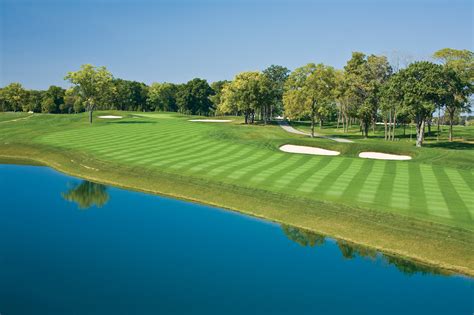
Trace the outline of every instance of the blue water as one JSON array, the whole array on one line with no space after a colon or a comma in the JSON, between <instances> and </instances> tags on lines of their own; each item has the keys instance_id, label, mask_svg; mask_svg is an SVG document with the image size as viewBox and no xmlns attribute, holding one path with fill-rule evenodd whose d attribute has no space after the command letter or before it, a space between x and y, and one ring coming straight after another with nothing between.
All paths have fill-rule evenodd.
<instances>
[{"instance_id":1,"label":"blue water","mask_svg":"<svg viewBox=\"0 0 474 315\"><path fill-rule=\"evenodd\" d=\"M0 165L0 315L25 314L472 314L472 281L464 277L440 275L439 271L388 257L313 234L207 206L89 183L43 167Z\"/></svg>"}]
</instances>

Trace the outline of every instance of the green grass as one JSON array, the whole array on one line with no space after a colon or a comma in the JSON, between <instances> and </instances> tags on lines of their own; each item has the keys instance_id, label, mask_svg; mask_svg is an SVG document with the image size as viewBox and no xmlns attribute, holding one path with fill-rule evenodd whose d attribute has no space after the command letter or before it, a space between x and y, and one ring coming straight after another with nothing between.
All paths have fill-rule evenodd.
<instances>
[{"instance_id":1,"label":"green grass","mask_svg":"<svg viewBox=\"0 0 474 315\"><path fill-rule=\"evenodd\" d=\"M156 169L165 172L202 178L213 181L254 188L262 188L269 191L304 197L308 199L327 200L348 205L354 205L413 216L459 226L473 228L474 196L467 188L473 176L472 171L420 163L401 161L379 161L348 157L326 157L290 154L279 152L278 146L292 141L289 135L274 126L248 126L189 122L187 117L170 119L170 115L147 114L147 118L136 118L98 123L90 127L55 132L38 138L34 142L62 148L86 151L99 159L145 168ZM317 145L319 140L313 140L312 144Z\"/></svg>"},{"instance_id":2,"label":"green grass","mask_svg":"<svg viewBox=\"0 0 474 315\"><path fill-rule=\"evenodd\" d=\"M7 113L2 113L0 116L0 123L13 122L17 119L24 118L31 115L23 112L5 112Z\"/></svg>"},{"instance_id":3,"label":"green grass","mask_svg":"<svg viewBox=\"0 0 474 315\"><path fill-rule=\"evenodd\" d=\"M464 241L472 237L474 212L473 171L474 157L471 150L440 147L418 149L407 143L386 143L378 139L360 140L352 144L343 144L323 139L311 139L287 133L277 126L246 126L238 119L229 124L188 122L189 117L176 114L156 113L116 113L125 116L122 120L96 120L92 126L86 123L87 115L35 115L28 119L0 125L0 155L22 157L39 160L74 174L127 186L199 200L319 231L324 231L357 241L357 236L367 244L387 249L398 241L379 226L383 224L383 229L389 229L391 225L406 234L427 233L439 223L449 228L463 229L469 232L459 245L464 252L452 253L461 261L472 249L472 243ZM310 145L340 150L342 154L336 158L282 153L277 148L286 143ZM409 154L415 158L411 161L383 161L359 159L357 153L364 150L370 150ZM394 252L403 252L403 248L411 248L404 253L415 258L414 245L404 240ZM326 211L332 213L331 222L316 218ZM446 232L440 232L436 239L436 244L445 243ZM362 222L357 233L351 219ZM249 204L247 200L260 200L263 204ZM380 240L367 240L379 234ZM195 186L185 194L188 184ZM426 251L432 251L435 247L427 245ZM421 222L427 222L429 229Z\"/></svg>"}]
</instances>

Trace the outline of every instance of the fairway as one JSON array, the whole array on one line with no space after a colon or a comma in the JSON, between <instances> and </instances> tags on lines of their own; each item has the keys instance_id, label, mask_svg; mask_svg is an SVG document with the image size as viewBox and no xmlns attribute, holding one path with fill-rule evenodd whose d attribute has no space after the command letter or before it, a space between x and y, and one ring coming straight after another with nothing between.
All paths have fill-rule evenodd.
<instances>
[{"instance_id":1,"label":"fairway","mask_svg":"<svg viewBox=\"0 0 474 315\"><path fill-rule=\"evenodd\" d=\"M34 138L35 143L85 152L100 160L164 172L201 178L206 180L265 190L276 193L327 201L374 210L392 212L471 229L474 213L473 170L460 169L410 161L382 161L343 156L314 156L285 153L278 150L280 145L297 141L302 136L290 135L277 126L244 126L238 123L227 124L190 122L188 116L146 113L146 117L103 122L84 127L54 132ZM312 142L317 147L317 139Z\"/></svg>"}]
</instances>

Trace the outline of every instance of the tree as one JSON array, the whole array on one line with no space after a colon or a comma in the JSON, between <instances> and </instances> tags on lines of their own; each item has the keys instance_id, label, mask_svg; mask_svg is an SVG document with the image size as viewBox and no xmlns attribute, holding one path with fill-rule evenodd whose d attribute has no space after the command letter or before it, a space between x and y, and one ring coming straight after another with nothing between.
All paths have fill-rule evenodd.
<instances>
[{"instance_id":1,"label":"tree","mask_svg":"<svg viewBox=\"0 0 474 315\"><path fill-rule=\"evenodd\" d=\"M85 102L86 108L89 113L89 123L92 123L92 115L93 111L97 105L98 100L111 89L112 75L105 67L96 67L89 64L81 65L81 69L75 72L69 72L65 78L67 80L76 86L78 93Z\"/></svg>"},{"instance_id":2,"label":"tree","mask_svg":"<svg viewBox=\"0 0 474 315\"><path fill-rule=\"evenodd\" d=\"M381 95L380 91L383 84L391 76L392 69L386 57L372 55L368 57L364 54L360 52L353 52L352 57L346 64L345 69L346 84L345 95L350 103L354 104L356 108L356 114L360 121L362 130L365 137L368 137L369 126L371 122L375 127L376 117Z\"/></svg>"},{"instance_id":3,"label":"tree","mask_svg":"<svg viewBox=\"0 0 474 315\"><path fill-rule=\"evenodd\" d=\"M212 102L209 98L214 92L206 80L195 78L184 85L180 88L176 95L176 101L178 108L181 113L185 113L203 115L208 115L210 111L212 106Z\"/></svg>"},{"instance_id":4,"label":"tree","mask_svg":"<svg viewBox=\"0 0 474 315\"><path fill-rule=\"evenodd\" d=\"M285 115L291 119L306 117L310 117L311 121L311 136L314 137L314 132L315 120L319 119L321 127L329 106L334 105L336 94L336 72L334 68L320 64L316 65L311 63L305 66L295 69L289 77L286 83L286 90L283 96L283 100Z\"/></svg>"},{"instance_id":5,"label":"tree","mask_svg":"<svg viewBox=\"0 0 474 315\"><path fill-rule=\"evenodd\" d=\"M176 96L178 89L176 85L171 83L152 83L149 88L147 103L150 108L156 111L177 111Z\"/></svg>"},{"instance_id":6,"label":"tree","mask_svg":"<svg viewBox=\"0 0 474 315\"><path fill-rule=\"evenodd\" d=\"M397 116L401 114L403 110L402 103L403 105L403 95L401 92L401 88L400 84L402 83L398 78L397 74L395 74L386 82L381 86L380 91L380 107L382 111L383 118L384 124L384 136L385 140L393 141L395 136L395 131L397 120Z\"/></svg>"},{"instance_id":7,"label":"tree","mask_svg":"<svg viewBox=\"0 0 474 315\"><path fill-rule=\"evenodd\" d=\"M43 96L43 99L41 104L42 112L47 113L59 113L60 111L60 106L64 104L64 99L65 91L63 88L56 86L50 86L45 92Z\"/></svg>"},{"instance_id":8,"label":"tree","mask_svg":"<svg viewBox=\"0 0 474 315\"><path fill-rule=\"evenodd\" d=\"M384 56L379 56L371 55L367 58L367 62L369 83L368 99L365 101L369 103L372 113L372 117L373 131L375 134L375 126L377 118L377 114L381 100L382 96L382 89L383 85L387 82L392 74L392 69L389 63L387 58ZM395 130L396 122L396 111L393 116L393 135Z\"/></svg>"},{"instance_id":9,"label":"tree","mask_svg":"<svg viewBox=\"0 0 474 315\"><path fill-rule=\"evenodd\" d=\"M223 113L243 113L245 118L245 124L252 123L254 122L256 111L261 109L266 104L268 104L270 96L267 78L260 72L244 72L237 74L232 82L224 86L219 111Z\"/></svg>"},{"instance_id":10,"label":"tree","mask_svg":"<svg viewBox=\"0 0 474 315\"><path fill-rule=\"evenodd\" d=\"M430 62L423 61L412 63L406 68L401 70L396 77L396 85L402 96L404 106L409 114L414 118L416 126L416 133L417 135L416 146L421 148L424 138L424 134L426 119L431 117L437 102L443 94L443 67Z\"/></svg>"},{"instance_id":11,"label":"tree","mask_svg":"<svg viewBox=\"0 0 474 315\"><path fill-rule=\"evenodd\" d=\"M28 112L28 111L37 112L41 112L41 107L44 91L33 90L29 90L31 91L28 91L27 103L23 107L23 111Z\"/></svg>"},{"instance_id":12,"label":"tree","mask_svg":"<svg viewBox=\"0 0 474 315\"><path fill-rule=\"evenodd\" d=\"M449 130L449 141L453 141L453 122L456 111L470 111L469 98L473 91L474 73L474 53L468 50L460 50L445 48L434 53L433 57L442 62L445 68L445 87L446 97L444 101L439 104L438 113L438 138L440 131L440 114L442 106L444 105L449 116L449 121L450 125Z\"/></svg>"},{"instance_id":13,"label":"tree","mask_svg":"<svg viewBox=\"0 0 474 315\"><path fill-rule=\"evenodd\" d=\"M19 111L23 110L23 106L28 103L28 94L26 90L22 86L20 83L11 83L2 89L1 93L3 111Z\"/></svg>"},{"instance_id":14,"label":"tree","mask_svg":"<svg viewBox=\"0 0 474 315\"><path fill-rule=\"evenodd\" d=\"M218 108L219 108L222 101L223 90L225 85L229 83L231 81L224 80L220 80L222 81L218 81L211 83L211 87L214 92L214 94L209 97L213 105L212 110L216 113L218 112Z\"/></svg>"},{"instance_id":15,"label":"tree","mask_svg":"<svg viewBox=\"0 0 474 315\"><path fill-rule=\"evenodd\" d=\"M290 71L288 68L282 66L276 65L272 65L263 71L263 73L268 80L270 97L270 103L264 105L264 120L265 122L273 116L273 114L281 114L283 110L283 96L285 83L288 78Z\"/></svg>"},{"instance_id":16,"label":"tree","mask_svg":"<svg viewBox=\"0 0 474 315\"><path fill-rule=\"evenodd\" d=\"M112 84L113 88L111 92L110 99L111 107L121 110L134 110L139 111L143 110L146 111L149 107L146 101L147 101L148 87L143 83L139 82L120 79L113 79Z\"/></svg>"},{"instance_id":17,"label":"tree","mask_svg":"<svg viewBox=\"0 0 474 315\"><path fill-rule=\"evenodd\" d=\"M336 70L336 74L335 79L336 82L335 95L338 114L337 129L339 126L339 121L342 121L343 127L343 132L347 132L348 130L350 119L352 115L353 117L354 108L353 104L350 102L348 90L348 82L346 74L344 70Z\"/></svg>"}]
</instances>

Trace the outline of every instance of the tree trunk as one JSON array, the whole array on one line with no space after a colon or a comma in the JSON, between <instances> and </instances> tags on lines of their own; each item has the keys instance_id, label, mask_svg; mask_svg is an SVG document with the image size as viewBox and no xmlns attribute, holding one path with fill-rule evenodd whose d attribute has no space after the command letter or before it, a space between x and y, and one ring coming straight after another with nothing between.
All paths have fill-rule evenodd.
<instances>
[{"instance_id":1,"label":"tree trunk","mask_svg":"<svg viewBox=\"0 0 474 315\"><path fill-rule=\"evenodd\" d=\"M439 141L440 133L440 113L441 107L438 108L438 113L437 128L437 141Z\"/></svg>"},{"instance_id":2,"label":"tree trunk","mask_svg":"<svg viewBox=\"0 0 474 315\"><path fill-rule=\"evenodd\" d=\"M93 111L91 107L89 110L89 123L92 124Z\"/></svg>"},{"instance_id":3,"label":"tree trunk","mask_svg":"<svg viewBox=\"0 0 474 315\"><path fill-rule=\"evenodd\" d=\"M311 137L314 138L314 133L315 121L316 109L315 111L316 103L313 99L312 103L311 112Z\"/></svg>"},{"instance_id":4,"label":"tree trunk","mask_svg":"<svg viewBox=\"0 0 474 315\"><path fill-rule=\"evenodd\" d=\"M421 147L423 142L424 134L425 123L425 119L421 118L422 117L417 117L416 120L416 131L417 135L416 143L416 147Z\"/></svg>"},{"instance_id":5,"label":"tree trunk","mask_svg":"<svg viewBox=\"0 0 474 315\"><path fill-rule=\"evenodd\" d=\"M388 137L387 132L387 119L388 118L384 117L384 139L386 142Z\"/></svg>"},{"instance_id":6,"label":"tree trunk","mask_svg":"<svg viewBox=\"0 0 474 315\"><path fill-rule=\"evenodd\" d=\"M395 110L394 111L393 118L392 133L392 141L394 141L395 136L396 120L397 114Z\"/></svg>"},{"instance_id":7,"label":"tree trunk","mask_svg":"<svg viewBox=\"0 0 474 315\"><path fill-rule=\"evenodd\" d=\"M320 118L319 123L319 128L322 129L323 125L323 120L324 119Z\"/></svg>"},{"instance_id":8,"label":"tree trunk","mask_svg":"<svg viewBox=\"0 0 474 315\"><path fill-rule=\"evenodd\" d=\"M454 112L456 111L452 110L447 111L449 112L450 125L449 128L449 142L452 142L453 140L453 128Z\"/></svg>"}]
</instances>

